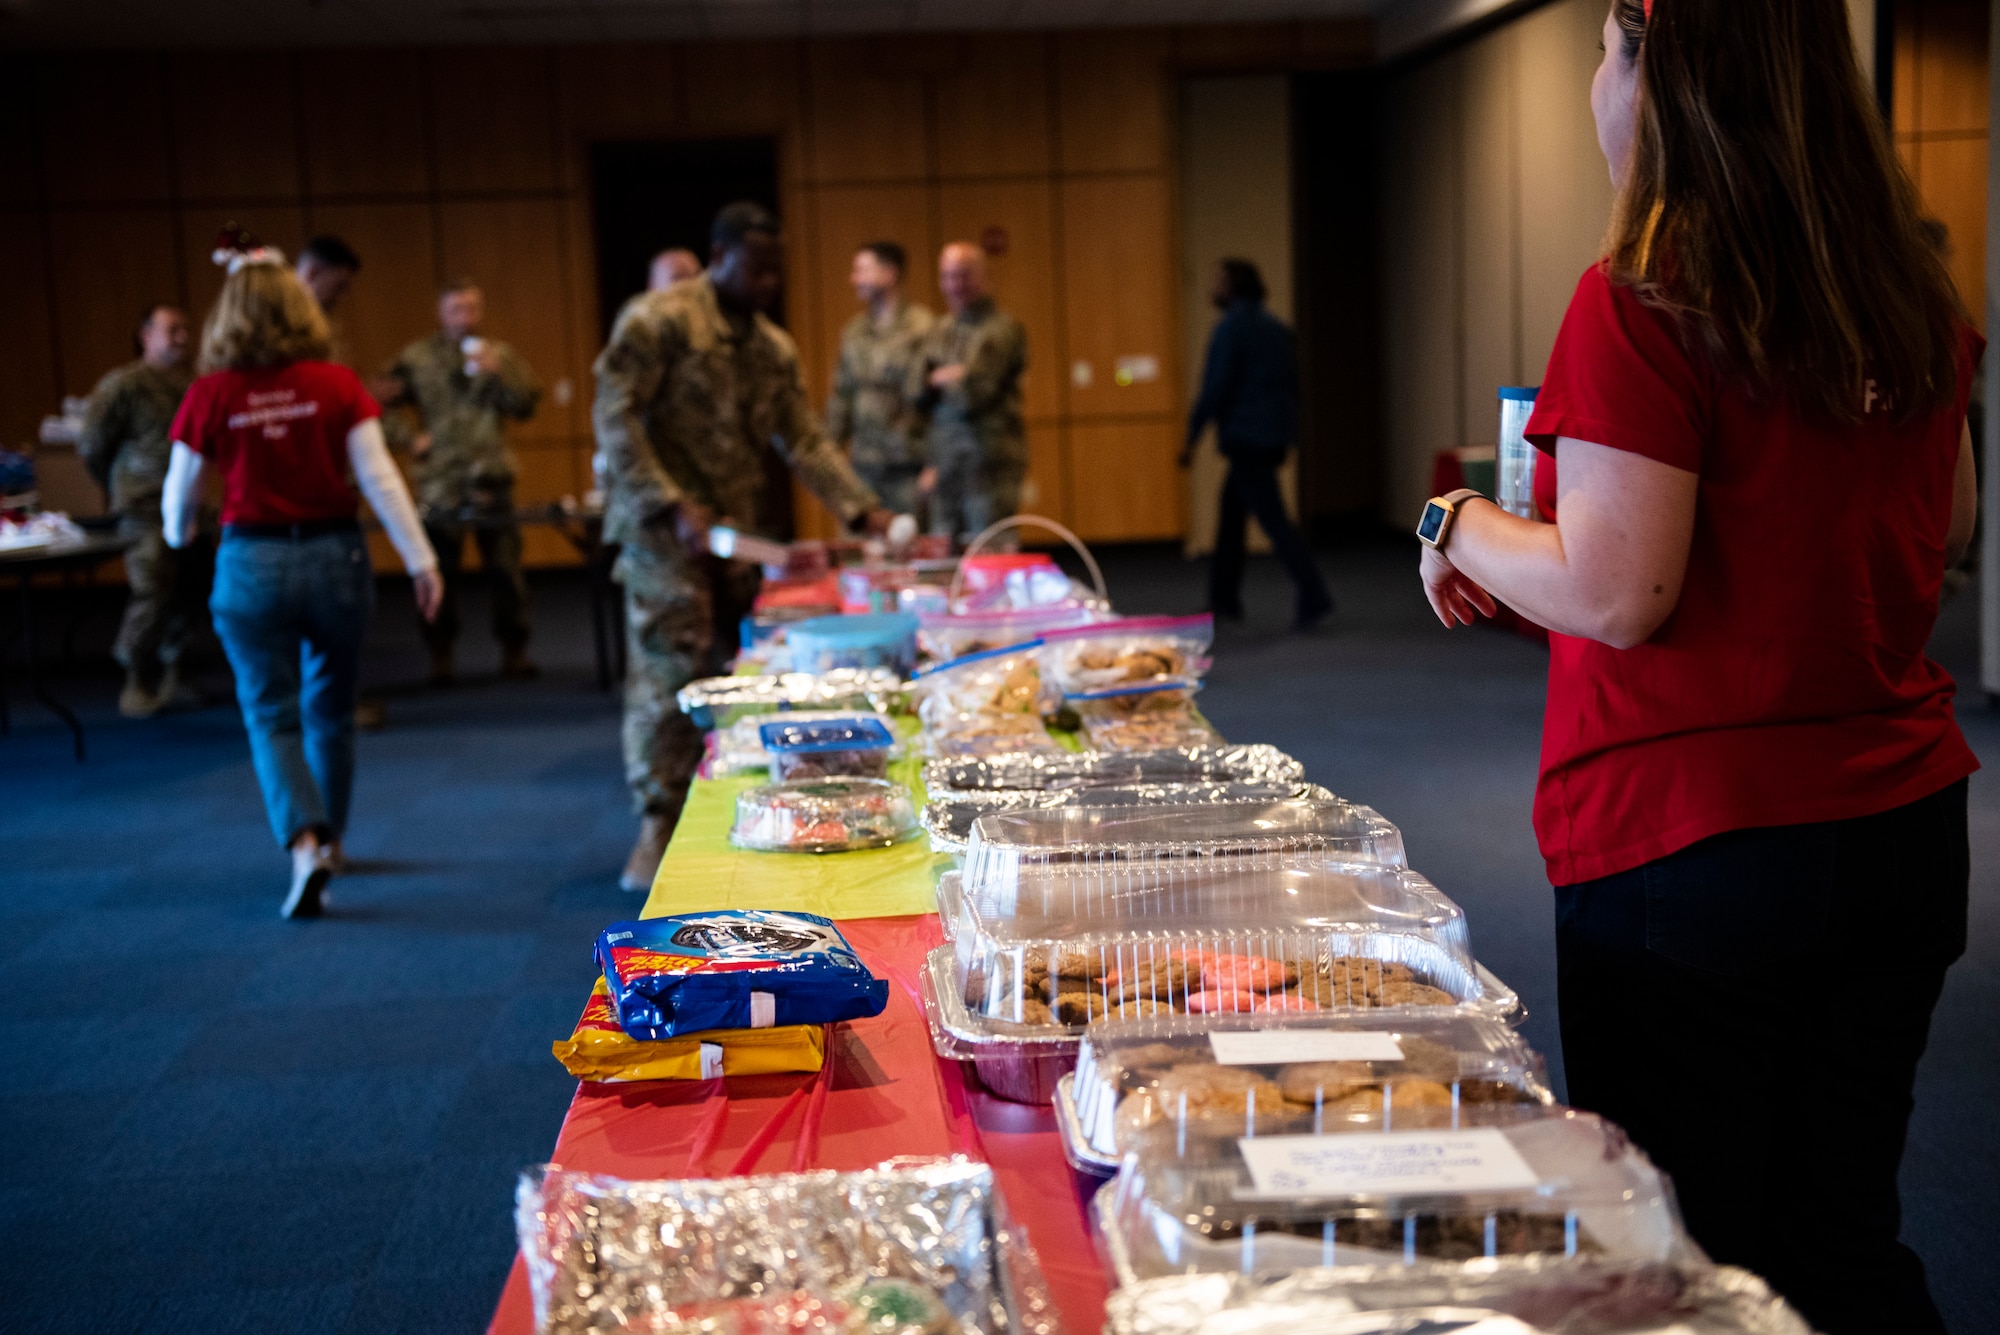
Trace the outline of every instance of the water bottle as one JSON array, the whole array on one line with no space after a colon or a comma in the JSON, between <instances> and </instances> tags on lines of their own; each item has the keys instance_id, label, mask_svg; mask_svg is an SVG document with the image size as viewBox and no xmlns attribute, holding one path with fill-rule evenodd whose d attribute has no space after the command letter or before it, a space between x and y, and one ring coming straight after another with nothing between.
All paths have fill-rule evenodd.
<instances>
[{"instance_id":1,"label":"water bottle","mask_svg":"<svg viewBox=\"0 0 2000 1335\"><path fill-rule=\"evenodd\" d=\"M1539 387L1502 387L1498 390L1499 402L1496 501L1508 513L1524 518L1535 519L1534 484L1537 450L1525 438L1524 431L1534 406Z\"/></svg>"}]
</instances>

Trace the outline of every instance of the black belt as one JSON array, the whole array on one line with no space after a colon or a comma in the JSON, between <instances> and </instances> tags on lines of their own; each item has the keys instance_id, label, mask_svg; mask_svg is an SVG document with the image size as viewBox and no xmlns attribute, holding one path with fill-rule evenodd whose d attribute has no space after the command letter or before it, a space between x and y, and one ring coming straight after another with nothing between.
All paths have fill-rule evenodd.
<instances>
[{"instance_id":1,"label":"black belt","mask_svg":"<svg viewBox=\"0 0 2000 1335\"><path fill-rule=\"evenodd\" d=\"M294 523L230 523L223 526L224 536L241 538L302 540L335 534L360 533L359 521L353 518L299 521Z\"/></svg>"}]
</instances>

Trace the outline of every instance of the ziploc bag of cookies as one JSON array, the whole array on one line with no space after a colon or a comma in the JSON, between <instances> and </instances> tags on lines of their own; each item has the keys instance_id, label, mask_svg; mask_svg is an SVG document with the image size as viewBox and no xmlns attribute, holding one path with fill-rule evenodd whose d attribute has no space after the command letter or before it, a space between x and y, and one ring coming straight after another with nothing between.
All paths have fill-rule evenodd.
<instances>
[{"instance_id":1,"label":"ziploc bag of cookies","mask_svg":"<svg viewBox=\"0 0 2000 1335\"><path fill-rule=\"evenodd\" d=\"M1084 695L1120 688L1198 684L1209 668L1214 619L1207 614L1183 617L1131 617L1085 626L1051 630L1042 634L1043 657L1053 683L1065 696Z\"/></svg>"}]
</instances>

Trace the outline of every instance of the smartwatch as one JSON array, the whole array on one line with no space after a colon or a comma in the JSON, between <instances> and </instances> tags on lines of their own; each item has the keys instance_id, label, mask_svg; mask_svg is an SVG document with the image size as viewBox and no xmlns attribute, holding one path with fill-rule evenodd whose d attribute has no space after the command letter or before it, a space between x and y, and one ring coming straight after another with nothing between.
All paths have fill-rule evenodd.
<instances>
[{"instance_id":1,"label":"smartwatch","mask_svg":"<svg viewBox=\"0 0 2000 1335\"><path fill-rule=\"evenodd\" d=\"M1415 531L1421 542L1434 549L1443 550L1460 506L1472 499L1486 499L1482 493L1472 488L1461 488L1443 496L1431 498L1427 503Z\"/></svg>"}]
</instances>

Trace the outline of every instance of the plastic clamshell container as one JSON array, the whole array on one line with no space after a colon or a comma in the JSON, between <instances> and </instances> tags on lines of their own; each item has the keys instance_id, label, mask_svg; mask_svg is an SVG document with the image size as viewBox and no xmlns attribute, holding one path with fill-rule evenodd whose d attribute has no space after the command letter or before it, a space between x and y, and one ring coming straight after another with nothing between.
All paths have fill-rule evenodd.
<instances>
[{"instance_id":1,"label":"plastic clamshell container","mask_svg":"<svg viewBox=\"0 0 2000 1335\"><path fill-rule=\"evenodd\" d=\"M726 776L770 767L771 754L764 744L761 730L767 723L779 718L793 724L834 720L862 718L874 719L893 734L893 725L888 715L880 712L842 709L838 710L792 710L747 715L715 732L711 776Z\"/></svg>"},{"instance_id":2,"label":"plastic clamshell container","mask_svg":"<svg viewBox=\"0 0 2000 1335\"><path fill-rule=\"evenodd\" d=\"M1332 1133L1449 1125L1463 1111L1509 1106L1534 1112L1553 1103L1542 1061L1511 1026L1485 1016L1457 1013L1427 1014L1407 1010L1389 1022L1369 1013L1183 1016L1093 1024L1084 1034L1075 1072L1058 1092L1059 1120L1072 1161L1114 1171L1123 1154L1163 1137L1183 1145L1194 1139L1288 1132Z\"/></svg>"},{"instance_id":3,"label":"plastic clamshell container","mask_svg":"<svg viewBox=\"0 0 2000 1335\"><path fill-rule=\"evenodd\" d=\"M924 768L925 789L933 799L950 800L961 794L1005 790L1052 790L1174 783L1234 782L1249 783L1303 783L1303 764L1273 746L1257 745L1209 746L1148 752L1066 752L1016 755L957 761L935 761Z\"/></svg>"},{"instance_id":4,"label":"plastic clamshell container","mask_svg":"<svg viewBox=\"0 0 2000 1335\"><path fill-rule=\"evenodd\" d=\"M985 814L974 821L967 840L964 884L983 893L1040 869L1113 870L1125 875L1156 867L1181 873L1206 865L1228 866L1244 858L1294 854L1316 855L1348 862L1403 866L1407 861L1400 830L1372 809L1337 797L1325 799L1249 800L1189 806L1063 806Z\"/></svg>"},{"instance_id":5,"label":"plastic clamshell container","mask_svg":"<svg viewBox=\"0 0 2000 1335\"><path fill-rule=\"evenodd\" d=\"M1332 801L1336 795L1319 785L1289 782L1244 783L1224 782L1135 785L1121 787L1042 790L982 790L927 803L921 818L935 851L963 855L974 822L986 814L1063 807L1131 810L1162 806L1176 807L1281 800Z\"/></svg>"},{"instance_id":6,"label":"plastic clamshell container","mask_svg":"<svg viewBox=\"0 0 2000 1335\"><path fill-rule=\"evenodd\" d=\"M765 675L704 678L690 683L677 693L677 704L696 726L705 730L725 727L745 717L791 709L892 711L902 692L901 676L889 668L839 669L822 674L791 672Z\"/></svg>"},{"instance_id":7,"label":"plastic clamshell container","mask_svg":"<svg viewBox=\"0 0 2000 1335\"><path fill-rule=\"evenodd\" d=\"M1143 1146L1125 1159L1115 1179L1097 1192L1095 1213L1109 1266L1120 1285L1167 1275L1210 1272L1269 1276L1310 1266L1398 1266L1411 1271L1458 1270L1468 1262L1501 1263L1518 1257L1579 1258L1610 1265L1698 1264L1705 1260L1682 1226L1668 1181L1616 1126L1588 1113L1560 1107L1522 1110L1508 1105L1489 1117L1478 1107L1461 1111L1457 1127L1424 1129L1423 1137L1470 1130L1499 1137L1527 1170L1533 1184L1458 1190L1323 1191L1312 1187L1261 1195L1243 1148L1259 1137L1190 1140L1183 1148L1168 1138ZM1406 1133L1358 1132L1300 1139L1339 1142L1342 1153L1357 1155Z\"/></svg>"},{"instance_id":8,"label":"plastic clamshell container","mask_svg":"<svg viewBox=\"0 0 2000 1335\"><path fill-rule=\"evenodd\" d=\"M915 665L918 622L914 616L898 612L876 612L818 617L793 624L785 634L792 669L822 674L837 669L887 668L905 674Z\"/></svg>"},{"instance_id":9,"label":"plastic clamshell container","mask_svg":"<svg viewBox=\"0 0 2000 1335\"><path fill-rule=\"evenodd\" d=\"M891 846L912 835L917 828L914 804L907 787L880 779L852 778L779 783L751 788L738 795L735 820L729 838L734 846L755 851L822 853Z\"/></svg>"},{"instance_id":10,"label":"plastic clamshell container","mask_svg":"<svg viewBox=\"0 0 2000 1335\"><path fill-rule=\"evenodd\" d=\"M778 717L759 724L760 741L769 754L771 777L778 782L834 777L886 778L890 758L895 746L895 735L883 720L873 715L850 714L812 720Z\"/></svg>"},{"instance_id":11,"label":"plastic clamshell container","mask_svg":"<svg viewBox=\"0 0 2000 1335\"><path fill-rule=\"evenodd\" d=\"M1107 1303L1104 1335L1407 1335L1411 1332L1493 1332L1497 1335L1551 1335L1588 1330L1593 1335L1813 1335L1810 1325L1759 1277L1740 1268L1694 1264L1607 1264L1581 1259L1522 1257L1492 1264L1413 1273L1400 1266L1311 1268L1264 1278L1216 1273L1172 1276L1142 1281L1112 1293Z\"/></svg>"},{"instance_id":12,"label":"plastic clamshell container","mask_svg":"<svg viewBox=\"0 0 2000 1335\"><path fill-rule=\"evenodd\" d=\"M1066 702L1073 708L1091 745L1099 750L1137 752L1222 745L1222 736L1195 710L1192 688L1157 689L1141 688L1085 698L1072 697Z\"/></svg>"}]
</instances>

